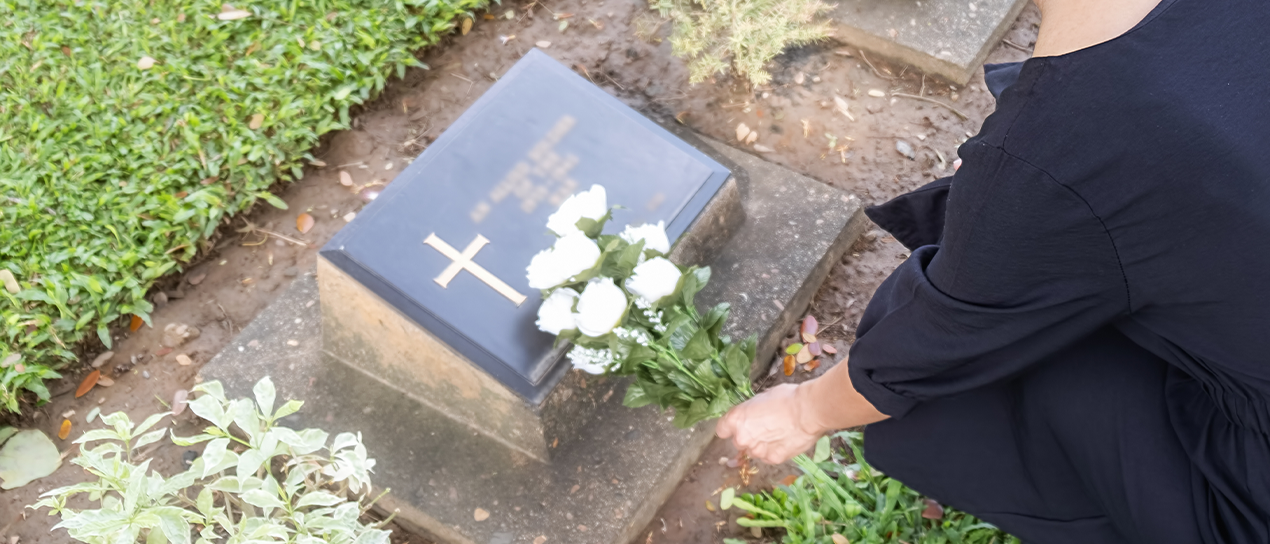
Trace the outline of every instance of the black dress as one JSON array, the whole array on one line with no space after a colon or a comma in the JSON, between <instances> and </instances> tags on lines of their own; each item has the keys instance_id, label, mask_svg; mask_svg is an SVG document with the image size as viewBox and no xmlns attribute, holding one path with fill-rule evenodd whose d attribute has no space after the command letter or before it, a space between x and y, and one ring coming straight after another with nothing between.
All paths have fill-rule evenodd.
<instances>
[{"instance_id":1,"label":"black dress","mask_svg":"<svg viewBox=\"0 0 1270 544\"><path fill-rule=\"evenodd\" d=\"M980 133L959 148L964 164L955 175L869 211L872 218L912 249L912 255L879 287L859 326L849 363L854 386L890 419L866 429L866 456L881 469L938 500L979 515L1031 543L1270 543L1270 201L1270 3L1250 0L1166 0L1129 33L1087 49L992 71L987 81L1009 83Z\"/></svg>"}]
</instances>

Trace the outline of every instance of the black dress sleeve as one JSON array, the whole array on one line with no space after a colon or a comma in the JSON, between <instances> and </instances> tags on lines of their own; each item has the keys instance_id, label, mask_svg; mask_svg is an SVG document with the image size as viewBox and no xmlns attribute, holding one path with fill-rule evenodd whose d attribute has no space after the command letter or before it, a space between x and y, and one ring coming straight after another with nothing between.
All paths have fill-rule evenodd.
<instances>
[{"instance_id":1,"label":"black dress sleeve","mask_svg":"<svg viewBox=\"0 0 1270 544\"><path fill-rule=\"evenodd\" d=\"M927 245L939 244L943 233L948 195L951 185L952 176L939 179L880 205L870 207L865 210L866 216L876 224L896 238L900 243L910 250Z\"/></svg>"},{"instance_id":2,"label":"black dress sleeve","mask_svg":"<svg viewBox=\"0 0 1270 544\"><path fill-rule=\"evenodd\" d=\"M1129 292L1112 237L1084 199L1040 169L993 146L972 140L960 149L963 162L948 194L946 217L941 244L921 246L880 285L863 316L848 362L854 387L882 412L899 418L923 400L956 394L1011 376L1130 311Z\"/></svg>"}]
</instances>

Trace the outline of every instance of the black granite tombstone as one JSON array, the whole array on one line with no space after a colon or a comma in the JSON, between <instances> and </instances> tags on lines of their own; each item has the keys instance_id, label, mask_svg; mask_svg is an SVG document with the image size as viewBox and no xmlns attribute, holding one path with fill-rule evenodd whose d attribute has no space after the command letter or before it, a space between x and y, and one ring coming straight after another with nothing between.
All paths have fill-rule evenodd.
<instances>
[{"instance_id":1,"label":"black granite tombstone","mask_svg":"<svg viewBox=\"0 0 1270 544\"><path fill-rule=\"evenodd\" d=\"M625 225L665 221L671 241L680 236L730 176L727 169L536 49L531 51L452 125L320 252L322 256L532 404L541 402L569 365L552 346L553 337L537 330L534 324L541 296L529 287L524 270L533 256L555 242L545 227L547 217L570 195L598 183L606 188L610 204L623 204L606 230L613 233Z\"/></svg>"}]
</instances>

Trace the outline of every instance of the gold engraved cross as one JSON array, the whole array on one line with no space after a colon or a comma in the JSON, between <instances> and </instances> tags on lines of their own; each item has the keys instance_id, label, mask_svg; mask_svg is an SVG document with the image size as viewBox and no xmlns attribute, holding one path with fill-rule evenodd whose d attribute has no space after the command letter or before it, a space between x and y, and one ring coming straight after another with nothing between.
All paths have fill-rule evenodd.
<instances>
[{"instance_id":1,"label":"gold engraved cross","mask_svg":"<svg viewBox=\"0 0 1270 544\"><path fill-rule=\"evenodd\" d=\"M526 297L482 267L471 260L490 241L480 234L461 253L432 233L424 240L424 244L431 246L443 255L453 261L433 280L444 288L448 288L449 282L455 278L461 270L466 270L474 276L519 306L525 301Z\"/></svg>"}]
</instances>

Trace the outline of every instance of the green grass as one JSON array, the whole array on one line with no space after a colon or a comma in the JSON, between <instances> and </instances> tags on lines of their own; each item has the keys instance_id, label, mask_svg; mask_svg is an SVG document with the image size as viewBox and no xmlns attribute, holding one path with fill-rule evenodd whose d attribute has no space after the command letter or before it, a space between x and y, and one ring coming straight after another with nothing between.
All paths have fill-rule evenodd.
<instances>
[{"instance_id":1,"label":"green grass","mask_svg":"<svg viewBox=\"0 0 1270 544\"><path fill-rule=\"evenodd\" d=\"M872 468L863 457L861 449L862 433L844 432L834 435L844 440L852 451L831 452L829 437L821 439L813 458L800 456L794 460L804 474L790 485L759 494L748 494L734 498L732 489L725 490L721 505L725 508L735 506L750 514L738 520L739 525L776 529L783 533L781 542L787 544L838 544L843 541L859 544L1020 544L1018 539L968 514L944 507L939 519L927 519L921 514L929 507L926 499L914 490ZM724 539L726 544L743 544L744 540Z\"/></svg>"},{"instance_id":2,"label":"green grass","mask_svg":"<svg viewBox=\"0 0 1270 544\"><path fill-rule=\"evenodd\" d=\"M347 127L350 107L368 100L382 90L388 78L419 64L412 52L436 42L487 0L260 0L231 6L251 13L247 18L221 21L221 1L115 0L0 0L0 268L10 271L20 284L16 294L0 287L3 339L0 348L0 404L16 412L24 388L48 400L42 380L57 376L53 370L74 359L78 343L94 336L110 347L109 326L134 314L148 321L153 306L143 298L154 280L182 267L225 220L262 199L282 208L286 204L267 192L270 185L299 177L303 160L322 134ZM147 70L138 67L144 56L157 61Z\"/></svg>"}]
</instances>

